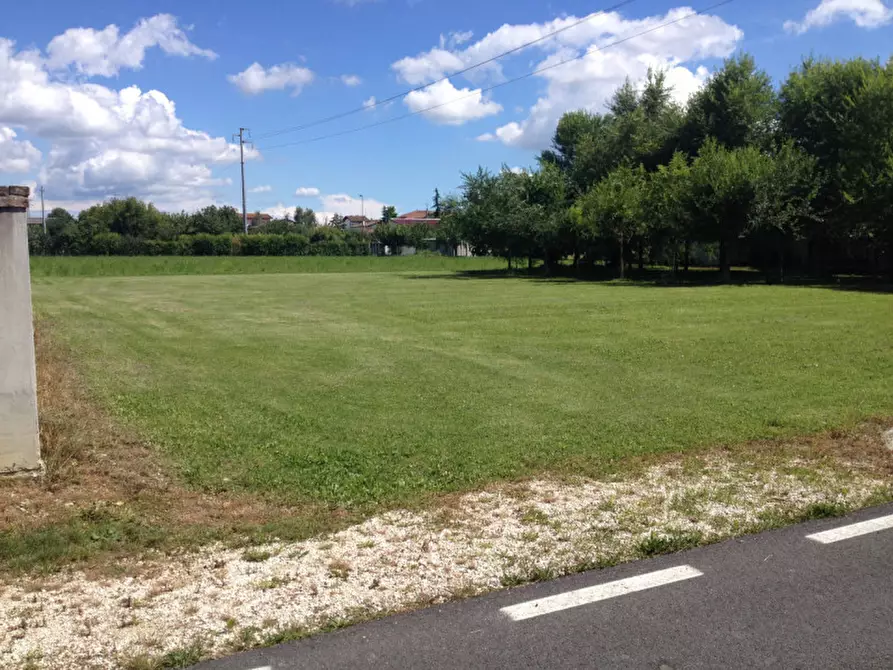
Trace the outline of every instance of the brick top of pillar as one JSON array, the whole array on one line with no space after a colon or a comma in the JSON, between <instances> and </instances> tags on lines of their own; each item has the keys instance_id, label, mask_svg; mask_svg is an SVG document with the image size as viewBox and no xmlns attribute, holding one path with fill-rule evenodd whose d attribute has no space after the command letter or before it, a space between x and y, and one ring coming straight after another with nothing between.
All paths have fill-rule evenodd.
<instances>
[{"instance_id":1,"label":"brick top of pillar","mask_svg":"<svg viewBox=\"0 0 893 670\"><path fill-rule=\"evenodd\" d=\"M28 208L29 193L30 193L29 187L25 186L9 185L11 186L0 186L0 208L22 209L23 210Z\"/></svg>"}]
</instances>

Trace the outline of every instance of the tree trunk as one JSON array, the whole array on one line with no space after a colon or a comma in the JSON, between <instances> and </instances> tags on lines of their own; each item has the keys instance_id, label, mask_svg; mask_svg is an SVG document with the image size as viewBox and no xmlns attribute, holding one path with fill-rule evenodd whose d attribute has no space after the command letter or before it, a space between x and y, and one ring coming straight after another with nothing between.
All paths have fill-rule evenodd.
<instances>
[{"instance_id":1,"label":"tree trunk","mask_svg":"<svg viewBox=\"0 0 893 670\"><path fill-rule=\"evenodd\" d=\"M778 249L779 279L779 283L784 284L785 280L784 261L784 257L785 255L783 246Z\"/></svg>"},{"instance_id":2,"label":"tree trunk","mask_svg":"<svg viewBox=\"0 0 893 670\"><path fill-rule=\"evenodd\" d=\"M511 272L512 270L512 258L513 257L509 256L507 258L508 267L508 271Z\"/></svg>"},{"instance_id":3,"label":"tree trunk","mask_svg":"<svg viewBox=\"0 0 893 670\"><path fill-rule=\"evenodd\" d=\"M888 231L887 254L886 263L887 261L887 269L888 277L893 281L893 222L888 221L887 226Z\"/></svg>"},{"instance_id":4,"label":"tree trunk","mask_svg":"<svg viewBox=\"0 0 893 670\"><path fill-rule=\"evenodd\" d=\"M690 252L691 244L690 240L685 240L684 247L684 274L688 276L690 265Z\"/></svg>"},{"instance_id":5,"label":"tree trunk","mask_svg":"<svg viewBox=\"0 0 893 670\"><path fill-rule=\"evenodd\" d=\"M532 257L528 256L528 271L529 273L532 272L533 266L533 261Z\"/></svg>"},{"instance_id":6,"label":"tree trunk","mask_svg":"<svg viewBox=\"0 0 893 670\"><path fill-rule=\"evenodd\" d=\"M575 248L574 251L573 261L575 276L579 276L579 263L580 257L579 250Z\"/></svg>"},{"instance_id":7,"label":"tree trunk","mask_svg":"<svg viewBox=\"0 0 893 670\"><path fill-rule=\"evenodd\" d=\"M678 245L674 240L673 246L672 269L672 274L674 281L678 274Z\"/></svg>"},{"instance_id":8,"label":"tree trunk","mask_svg":"<svg viewBox=\"0 0 893 670\"><path fill-rule=\"evenodd\" d=\"M619 259L620 267L619 265L620 273L620 278L623 279L625 278L625 257L624 259L625 252L624 239L624 235L621 231L620 238L620 261Z\"/></svg>"},{"instance_id":9,"label":"tree trunk","mask_svg":"<svg viewBox=\"0 0 893 670\"><path fill-rule=\"evenodd\" d=\"M643 245L642 241L639 239L638 246L638 267L639 271L644 271Z\"/></svg>"},{"instance_id":10,"label":"tree trunk","mask_svg":"<svg viewBox=\"0 0 893 670\"><path fill-rule=\"evenodd\" d=\"M731 281L730 266L728 252L728 245L724 237L720 241L719 258L721 281L727 283Z\"/></svg>"}]
</instances>

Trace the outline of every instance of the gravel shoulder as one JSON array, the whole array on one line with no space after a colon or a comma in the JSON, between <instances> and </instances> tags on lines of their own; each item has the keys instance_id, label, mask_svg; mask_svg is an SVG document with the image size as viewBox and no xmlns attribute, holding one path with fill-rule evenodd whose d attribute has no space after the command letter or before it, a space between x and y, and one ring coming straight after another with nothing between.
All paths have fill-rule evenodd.
<instances>
[{"instance_id":1,"label":"gravel shoulder","mask_svg":"<svg viewBox=\"0 0 893 670\"><path fill-rule=\"evenodd\" d=\"M342 530L298 542L274 542L239 550L213 544L193 553L126 559L120 566L129 576L105 577L73 569L48 577L10 577L0 582L0 666L42 668L161 668L238 651L398 611L710 542L810 517L831 515L893 499L893 481L877 456L887 457L882 430L874 429L872 457L857 459L819 455L768 461L762 453L713 453L662 462L640 470L636 476L600 480L537 479L458 496L425 510L388 512Z\"/></svg>"}]
</instances>

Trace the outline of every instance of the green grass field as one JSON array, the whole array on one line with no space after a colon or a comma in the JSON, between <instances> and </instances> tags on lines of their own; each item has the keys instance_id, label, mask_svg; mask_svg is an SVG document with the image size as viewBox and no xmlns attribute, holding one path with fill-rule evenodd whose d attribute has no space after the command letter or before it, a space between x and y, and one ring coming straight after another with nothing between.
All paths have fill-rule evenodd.
<instances>
[{"instance_id":1,"label":"green grass field","mask_svg":"<svg viewBox=\"0 0 893 670\"><path fill-rule=\"evenodd\" d=\"M893 295L803 287L749 286L664 288L631 283L550 282L524 278L475 278L421 269L478 268L493 260L359 259L288 259L163 259L163 263L281 262L281 274L77 278L91 269L110 275L119 259L35 259L34 299L37 312L67 348L98 399L112 414L166 452L190 484L208 489L258 492L285 501L323 501L341 505L389 505L414 500L427 493L458 490L541 471L597 472L624 456L723 444L849 425L867 416L891 414L893 391ZM307 267L394 260L390 267L413 272L304 272ZM137 259L149 267L159 259Z\"/></svg>"},{"instance_id":2,"label":"green grass field","mask_svg":"<svg viewBox=\"0 0 893 670\"><path fill-rule=\"evenodd\" d=\"M310 273L323 272L389 272L453 270L470 271L503 268L506 262L492 258L451 258L435 256L375 257L336 257L316 256L294 257L126 257L105 256L87 257L38 257L31 257L31 272L34 277L69 276L73 277L179 275Z\"/></svg>"}]
</instances>

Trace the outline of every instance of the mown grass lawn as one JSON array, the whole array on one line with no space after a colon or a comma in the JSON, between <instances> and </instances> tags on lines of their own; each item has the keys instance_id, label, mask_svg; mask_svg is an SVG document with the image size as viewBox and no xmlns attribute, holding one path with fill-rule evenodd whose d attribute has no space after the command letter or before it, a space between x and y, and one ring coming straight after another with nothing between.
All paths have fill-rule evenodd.
<instances>
[{"instance_id":1,"label":"mown grass lawn","mask_svg":"<svg viewBox=\"0 0 893 670\"><path fill-rule=\"evenodd\" d=\"M110 256L80 257L31 257L31 273L33 277L69 276L74 277L176 275L312 273L319 272L401 272L419 270L481 271L505 267L504 260L489 257L452 258L433 255L416 255L391 257L359 256L334 257L330 256L254 257L189 257L179 256L157 257L124 257Z\"/></svg>"},{"instance_id":2,"label":"mown grass lawn","mask_svg":"<svg viewBox=\"0 0 893 670\"><path fill-rule=\"evenodd\" d=\"M323 501L341 505L397 504L430 492L461 490L493 480L544 471L597 472L619 457L800 433L848 425L871 415L889 415L893 406L893 295L803 287L731 286L669 288L619 283L552 282L520 278L468 278L447 273L416 272L72 278L34 277L35 309L65 345L102 405L169 455L189 483L209 489L258 492L285 501Z\"/></svg>"}]
</instances>

